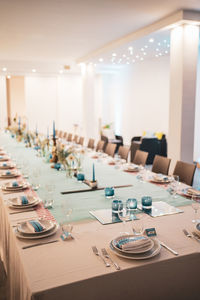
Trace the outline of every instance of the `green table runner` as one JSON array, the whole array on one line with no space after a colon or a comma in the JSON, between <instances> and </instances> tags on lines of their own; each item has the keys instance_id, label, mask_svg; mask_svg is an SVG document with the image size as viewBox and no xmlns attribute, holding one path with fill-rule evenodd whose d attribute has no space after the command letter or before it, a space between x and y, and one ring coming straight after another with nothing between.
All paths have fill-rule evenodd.
<instances>
[{"instance_id":1,"label":"green table runner","mask_svg":"<svg viewBox=\"0 0 200 300\"><path fill-rule=\"evenodd\" d=\"M75 178L67 178L65 171L58 171L50 167L50 164L44 162L44 159L36 156L37 152L35 149L26 148L23 142L19 143L8 134L1 133L0 138L0 145L14 158L16 158L17 163L21 164L24 160L28 162L30 172L28 181L32 182L33 176L30 171L34 168L38 168L40 170L39 181L41 186L37 192L40 198L43 199L46 197L47 193L45 185L49 183L55 185L55 189L53 193L54 204L51 210L52 214L58 222L63 222L66 218L65 214L68 208L72 208L73 210L71 218L73 222L91 218L89 212L90 210L111 208L112 199L105 199L103 190L75 194L61 195L60 192L64 191L82 189L86 189L89 187L83 183L79 183ZM141 182L133 175L122 171L115 168L115 166L110 166L96 160L92 159L85 155L83 163L83 172L86 178L90 180L92 179L92 164L95 163L96 178L98 181L99 186L108 186L132 184L132 187L123 188L115 190L115 196L122 200L126 200L129 198L136 198L140 202L141 197L145 195L151 196L154 201L164 201L174 206L183 206L191 203L190 199L180 196L174 198L163 188L154 184L146 182Z\"/></svg>"}]
</instances>

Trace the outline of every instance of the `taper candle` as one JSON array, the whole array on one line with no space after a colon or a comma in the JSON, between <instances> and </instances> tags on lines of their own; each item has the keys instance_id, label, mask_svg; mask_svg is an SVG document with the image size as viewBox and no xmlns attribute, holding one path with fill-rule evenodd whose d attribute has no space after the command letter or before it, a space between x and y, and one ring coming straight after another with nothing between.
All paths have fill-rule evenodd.
<instances>
[{"instance_id":1,"label":"taper candle","mask_svg":"<svg viewBox=\"0 0 200 300\"><path fill-rule=\"evenodd\" d=\"M95 166L93 162L93 180L91 181L95 182Z\"/></svg>"}]
</instances>

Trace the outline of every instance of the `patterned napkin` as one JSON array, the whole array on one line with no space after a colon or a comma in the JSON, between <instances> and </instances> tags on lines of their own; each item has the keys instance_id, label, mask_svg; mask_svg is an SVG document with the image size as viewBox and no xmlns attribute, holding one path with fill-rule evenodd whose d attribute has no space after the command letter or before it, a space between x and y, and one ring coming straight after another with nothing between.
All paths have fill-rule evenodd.
<instances>
[{"instance_id":1,"label":"patterned napkin","mask_svg":"<svg viewBox=\"0 0 200 300\"><path fill-rule=\"evenodd\" d=\"M44 229L43 225L37 220L31 220L26 223L27 225L27 226L32 233L38 232L42 232Z\"/></svg>"}]
</instances>

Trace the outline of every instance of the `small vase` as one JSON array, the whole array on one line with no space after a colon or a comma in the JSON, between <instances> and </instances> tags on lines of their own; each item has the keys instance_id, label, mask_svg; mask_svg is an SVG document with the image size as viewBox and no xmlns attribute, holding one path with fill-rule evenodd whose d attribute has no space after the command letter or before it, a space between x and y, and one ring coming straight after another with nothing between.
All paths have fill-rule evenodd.
<instances>
[{"instance_id":1,"label":"small vase","mask_svg":"<svg viewBox=\"0 0 200 300\"><path fill-rule=\"evenodd\" d=\"M67 168L66 169L66 175L68 178L72 178L73 176L73 169L69 167Z\"/></svg>"}]
</instances>

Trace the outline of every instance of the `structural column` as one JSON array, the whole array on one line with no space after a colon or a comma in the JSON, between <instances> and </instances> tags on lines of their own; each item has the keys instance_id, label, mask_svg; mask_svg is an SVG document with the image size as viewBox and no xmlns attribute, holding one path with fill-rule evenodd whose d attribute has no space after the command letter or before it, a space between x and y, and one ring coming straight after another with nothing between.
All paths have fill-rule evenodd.
<instances>
[{"instance_id":1,"label":"structural column","mask_svg":"<svg viewBox=\"0 0 200 300\"><path fill-rule=\"evenodd\" d=\"M194 142L195 107L196 91L197 65L199 36L199 27L192 25L183 25L172 29L171 33L170 76L170 96L169 119L168 146L168 155L172 160L172 168L173 168L177 160L182 160L191 163L193 162Z\"/></svg>"},{"instance_id":2,"label":"structural column","mask_svg":"<svg viewBox=\"0 0 200 300\"><path fill-rule=\"evenodd\" d=\"M8 110L7 103L7 94L6 77L4 76L0 76L0 129L3 129L8 126L8 115L7 108Z\"/></svg>"}]
</instances>

